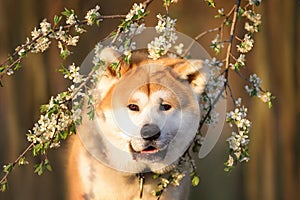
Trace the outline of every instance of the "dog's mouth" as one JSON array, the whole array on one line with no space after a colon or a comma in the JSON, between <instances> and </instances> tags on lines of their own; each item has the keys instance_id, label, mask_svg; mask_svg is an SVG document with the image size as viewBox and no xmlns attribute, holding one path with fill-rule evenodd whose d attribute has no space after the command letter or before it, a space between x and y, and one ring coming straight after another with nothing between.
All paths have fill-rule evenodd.
<instances>
[{"instance_id":1,"label":"dog's mouth","mask_svg":"<svg viewBox=\"0 0 300 200\"><path fill-rule=\"evenodd\" d=\"M159 151L156 147L152 146L150 146L140 151L141 154L153 154L158 152Z\"/></svg>"},{"instance_id":2,"label":"dog's mouth","mask_svg":"<svg viewBox=\"0 0 300 200\"><path fill-rule=\"evenodd\" d=\"M154 154L160 151L159 150L159 149L153 145L150 145L146 147L143 149L139 150L135 150L135 148L131 145L133 144L130 144L130 148L131 152L139 154Z\"/></svg>"},{"instance_id":3,"label":"dog's mouth","mask_svg":"<svg viewBox=\"0 0 300 200\"><path fill-rule=\"evenodd\" d=\"M164 158L166 154L166 149L168 148L160 149L153 144L149 145L146 146L146 147L139 149L138 150L133 147L131 143L130 145L130 149L134 160L139 161L146 162L156 162L161 160L164 159Z\"/></svg>"}]
</instances>

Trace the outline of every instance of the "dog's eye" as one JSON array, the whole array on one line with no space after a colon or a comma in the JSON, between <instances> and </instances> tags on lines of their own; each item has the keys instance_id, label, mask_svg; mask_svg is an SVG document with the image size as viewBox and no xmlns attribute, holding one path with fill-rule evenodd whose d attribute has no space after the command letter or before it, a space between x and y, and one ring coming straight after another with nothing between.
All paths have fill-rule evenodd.
<instances>
[{"instance_id":1,"label":"dog's eye","mask_svg":"<svg viewBox=\"0 0 300 200\"><path fill-rule=\"evenodd\" d=\"M171 109L173 107L171 105L167 104L161 104L160 106L160 110L165 111L167 111Z\"/></svg>"},{"instance_id":2,"label":"dog's eye","mask_svg":"<svg viewBox=\"0 0 300 200\"><path fill-rule=\"evenodd\" d=\"M131 111L137 111L135 112L139 111L139 109L138 105L134 104L129 104L128 107Z\"/></svg>"}]
</instances>

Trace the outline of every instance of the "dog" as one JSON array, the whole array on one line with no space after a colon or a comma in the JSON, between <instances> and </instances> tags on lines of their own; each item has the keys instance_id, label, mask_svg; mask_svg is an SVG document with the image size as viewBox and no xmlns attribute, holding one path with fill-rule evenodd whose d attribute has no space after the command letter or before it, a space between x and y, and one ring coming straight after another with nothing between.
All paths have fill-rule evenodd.
<instances>
[{"instance_id":1,"label":"dog","mask_svg":"<svg viewBox=\"0 0 300 200\"><path fill-rule=\"evenodd\" d=\"M202 60L189 60L178 58L165 57L155 60L149 59L147 53L142 51L133 52L129 63L122 61L120 53L112 48L104 48L100 56L107 66L101 78L94 89L95 103L95 116L92 121L83 115L82 125L77 127L77 134L71 140L67 171L68 175L68 200L126 200L143 199L148 200L157 199L153 193L161 180L152 178L154 174L167 175L176 165L179 159L194 139L200 120L199 97L203 91L209 73ZM190 173L186 172L179 186L168 186L159 199L176 200L188 199L190 184ZM118 63L117 69L112 69L112 63Z\"/></svg>"}]
</instances>

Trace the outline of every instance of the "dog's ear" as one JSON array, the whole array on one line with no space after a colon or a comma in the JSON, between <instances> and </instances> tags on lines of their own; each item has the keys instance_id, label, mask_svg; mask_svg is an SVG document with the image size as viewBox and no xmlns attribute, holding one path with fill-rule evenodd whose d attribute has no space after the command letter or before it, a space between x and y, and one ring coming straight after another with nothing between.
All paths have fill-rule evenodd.
<instances>
[{"instance_id":1,"label":"dog's ear","mask_svg":"<svg viewBox=\"0 0 300 200\"><path fill-rule=\"evenodd\" d=\"M107 64L109 64L117 62L121 59L122 54L118 51L114 49L109 47L105 47L102 51L101 49L100 56L99 54L100 59L106 63Z\"/></svg>"},{"instance_id":2,"label":"dog's ear","mask_svg":"<svg viewBox=\"0 0 300 200\"><path fill-rule=\"evenodd\" d=\"M103 61L106 68L105 74L110 77L112 78L116 78L120 76L121 74L123 64L124 66L123 58L124 56L118 51L110 47L106 47L100 52L99 56L102 61Z\"/></svg>"},{"instance_id":3,"label":"dog's ear","mask_svg":"<svg viewBox=\"0 0 300 200\"><path fill-rule=\"evenodd\" d=\"M209 70L208 66L204 64L205 63L201 60L181 60L183 61L176 63L178 64L174 64L173 69L178 75L180 79L182 79L187 80L190 84L194 92L198 95L200 95L203 91L209 78Z\"/></svg>"},{"instance_id":4,"label":"dog's ear","mask_svg":"<svg viewBox=\"0 0 300 200\"><path fill-rule=\"evenodd\" d=\"M105 62L105 64L107 67L107 75L112 76L110 77L116 78L121 76L125 74L130 69L135 67L139 64L143 62L148 59L148 56L147 51L143 50L136 51L132 52L130 59L130 63L125 62L125 55L124 55L118 51L110 47L106 47L101 51L100 55L100 59Z\"/></svg>"}]
</instances>

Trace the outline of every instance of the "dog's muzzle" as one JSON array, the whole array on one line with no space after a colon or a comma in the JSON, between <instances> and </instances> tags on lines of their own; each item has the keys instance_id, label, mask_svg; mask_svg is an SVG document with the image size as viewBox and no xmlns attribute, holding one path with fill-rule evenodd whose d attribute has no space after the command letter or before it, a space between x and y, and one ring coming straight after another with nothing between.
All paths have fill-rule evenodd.
<instances>
[{"instance_id":1,"label":"dog's muzzle","mask_svg":"<svg viewBox=\"0 0 300 200\"><path fill-rule=\"evenodd\" d=\"M161 133L160 132L160 128L155 124L145 124L142 128L140 132L141 136L144 140L146 140L150 141L158 139Z\"/></svg>"},{"instance_id":2,"label":"dog's muzzle","mask_svg":"<svg viewBox=\"0 0 300 200\"><path fill-rule=\"evenodd\" d=\"M141 138L132 140L130 144L130 148L134 159L140 161L149 161L153 162L161 160L165 157L166 153L166 148L162 149L160 149L157 143L158 139L160 138L161 134L160 128L155 124L146 124L141 128L140 132Z\"/></svg>"}]
</instances>

